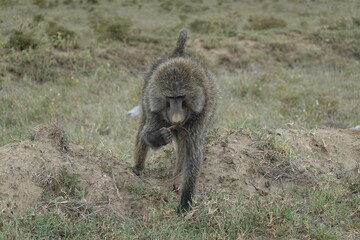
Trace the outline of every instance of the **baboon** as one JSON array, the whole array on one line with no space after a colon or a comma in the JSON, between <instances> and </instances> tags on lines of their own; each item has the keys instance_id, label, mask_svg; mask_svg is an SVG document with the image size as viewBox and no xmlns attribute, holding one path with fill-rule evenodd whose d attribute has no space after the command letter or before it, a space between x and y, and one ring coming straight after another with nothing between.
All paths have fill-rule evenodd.
<instances>
[{"instance_id":1,"label":"baboon","mask_svg":"<svg viewBox=\"0 0 360 240\"><path fill-rule=\"evenodd\" d=\"M135 153L135 164L133 170L138 176L144 168L145 161L149 146L153 149L157 149L169 143L174 138L177 162L174 174L182 173L181 198L179 208L179 212L184 212L188 211L191 205L200 166L203 159L203 154L202 150L207 129L211 123L216 111L217 105L217 90L212 75L198 61L184 54L184 48L187 37L187 31L184 29L180 31L176 46L170 56L161 59L156 62L145 75L141 97L141 113L140 122L136 138Z\"/></svg>"}]
</instances>

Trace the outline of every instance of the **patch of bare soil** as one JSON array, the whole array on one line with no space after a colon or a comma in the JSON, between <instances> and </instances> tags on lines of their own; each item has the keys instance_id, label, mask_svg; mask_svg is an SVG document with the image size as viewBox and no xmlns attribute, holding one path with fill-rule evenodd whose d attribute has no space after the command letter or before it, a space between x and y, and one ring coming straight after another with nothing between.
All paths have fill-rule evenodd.
<instances>
[{"instance_id":1,"label":"patch of bare soil","mask_svg":"<svg viewBox=\"0 0 360 240\"><path fill-rule=\"evenodd\" d=\"M128 185L128 183L134 184L140 181L124 163L120 160L95 151L89 146L80 145L67 140L63 131L56 126L51 125L49 126L40 126L34 129L34 141L29 140L17 143L9 144L0 148L0 214L16 214L20 213L22 209L32 206L48 191L52 181L56 181L57 176L65 168L69 175L74 174L79 182L78 184L84 192L84 196L81 197L76 204L78 208L83 208L86 212L101 213L111 211L121 213L130 213L134 208L139 209L139 202L132 201L135 197ZM53 204L67 203L71 200L68 199Z\"/></svg>"},{"instance_id":2,"label":"patch of bare soil","mask_svg":"<svg viewBox=\"0 0 360 240\"><path fill-rule=\"evenodd\" d=\"M169 201L169 196L173 200L178 198L175 190L169 195L169 189L175 189L180 179L171 177L171 171L174 158L170 152L165 152L160 156L149 159L145 173L140 177L133 174L128 165L119 159L94 151L91 147L78 144L67 140L65 133L58 127L51 125L37 127L34 131L34 139L0 147L0 214L19 214L23 208L34 206L37 202L42 201L49 190L48 186L64 168L70 174L75 174L83 193L73 208L96 214L111 212L126 216L157 204ZM311 180L312 173L320 173L350 171L355 171L360 158L360 130L319 129L310 131L290 130L279 130L275 133L269 134L269 139L255 140L248 134L242 130L222 135L213 143L205 148L205 157L198 184L197 195L200 201L209 192L228 192L230 197L235 197L240 193L249 196L256 194L265 195L275 191L281 191L289 184L302 185ZM273 147L274 136L276 141L281 141L283 148ZM71 200L65 200L54 203L60 205ZM40 207L49 207L51 203L40 205Z\"/></svg>"}]
</instances>

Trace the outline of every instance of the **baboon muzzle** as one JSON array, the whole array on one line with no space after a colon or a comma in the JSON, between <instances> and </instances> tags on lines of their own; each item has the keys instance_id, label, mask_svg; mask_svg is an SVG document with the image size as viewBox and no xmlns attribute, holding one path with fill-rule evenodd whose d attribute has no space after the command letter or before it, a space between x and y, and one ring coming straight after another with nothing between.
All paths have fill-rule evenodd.
<instances>
[{"instance_id":1,"label":"baboon muzzle","mask_svg":"<svg viewBox=\"0 0 360 240\"><path fill-rule=\"evenodd\" d=\"M172 98L168 98L168 110L167 112L168 116L168 120L169 120L171 124L177 124L182 123L185 119L185 113L183 103L183 97L176 97Z\"/></svg>"}]
</instances>

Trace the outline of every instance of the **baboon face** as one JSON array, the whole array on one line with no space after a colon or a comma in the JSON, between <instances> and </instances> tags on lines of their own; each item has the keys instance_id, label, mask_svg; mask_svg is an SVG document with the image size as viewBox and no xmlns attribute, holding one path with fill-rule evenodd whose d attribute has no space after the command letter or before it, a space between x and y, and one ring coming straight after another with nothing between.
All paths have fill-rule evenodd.
<instances>
[{"instance_id":1,"label":"baboon face","mask_svg":"<svg viewBox=\"0 0 360 240\"><path fill-rule=\"evenodd\" d=\"M194 91L180 96L174 95L169 92L165 91L166 95L160 95L156 94L157 97L150 98L150 111L159 114L164 120L172 125L177 124L184 124L195 115L200 113L203 109L205 104L205 97L203 89L200 87L196 87Z\"/></svg>"},{"instance_id":2,"label":"baboon face","mask_svg":"<svg viewBox=\"0 0 360 240\"><path fill-rule=\"evenodd\" d=\"M182 124L186 121L188 116L189 116L188 111L185 100L185 96L179 96L177 97L167 97L166 108L163 113L164 113L164 117L166 121L172 124Z\"/></svg>"},{"instance_id":3,"label":"baboon face","mask_svg":"<svg viewBox=\"0 0 360 240\"><path fill-rule=\"evenodd\" d=\"M200 113L204 109L205 101L205 92L200 80L204 78L204 72L197 70L198 67L181 59L177 59L161 66L159 68L150 81L148 97L150 105L150 111L154 113L158 113L164 120L173 125L176 124L184 124L195 115Z\"/></svg>"}]
</instances>

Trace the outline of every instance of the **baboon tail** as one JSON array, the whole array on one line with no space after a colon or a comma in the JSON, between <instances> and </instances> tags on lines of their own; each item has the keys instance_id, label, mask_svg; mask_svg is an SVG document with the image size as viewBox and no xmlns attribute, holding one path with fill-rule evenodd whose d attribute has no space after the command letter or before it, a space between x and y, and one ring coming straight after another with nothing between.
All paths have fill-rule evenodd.
<instances>
[{"instance_id":1,"label":"baboon tail","mask_svg":"<svg viewBox=\"0 0 360 240\"><path fill-rule=\"evenodd\" d=\"M177 41L176 46L172 53L172 56L182 56L184 53L184 49L187 37L187 31L186 29L182 29L179 34L178 40Z\"/></svg>"}]
</instances>

